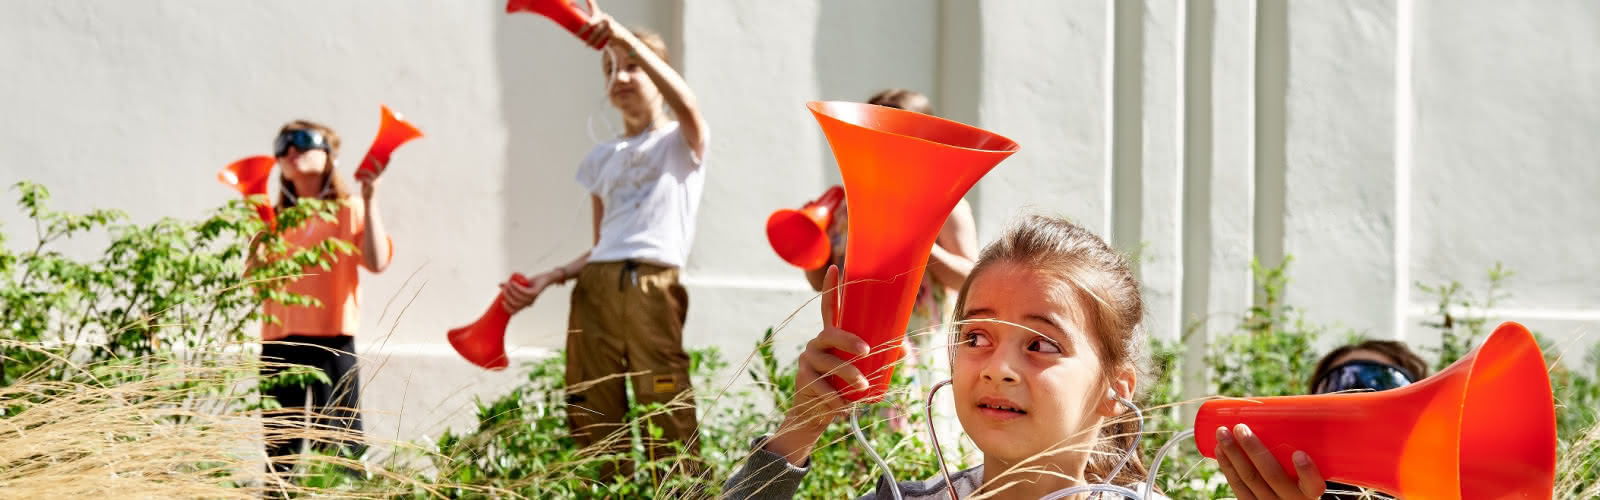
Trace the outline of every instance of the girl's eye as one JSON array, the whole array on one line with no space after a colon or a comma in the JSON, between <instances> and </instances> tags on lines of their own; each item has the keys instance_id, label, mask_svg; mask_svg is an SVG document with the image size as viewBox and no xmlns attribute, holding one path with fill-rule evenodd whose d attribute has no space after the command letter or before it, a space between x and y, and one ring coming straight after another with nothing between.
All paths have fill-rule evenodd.
<instances>
[{"instance_id":1,"label":"girl's eye","mask_svg":"<svg viewBox=\"0 0 1600 500\"><path fill-rule=\"evenodd\" d=\"M962 335L962 344L966 346L975 347L987 347L993 345L987 334L977 331L972 331Z\"/></svg>"},{"instance_id":2,"label":"girl's eye","mask_svg":"<svg viewBox=\"0 0 1600 500\"><path fill-rule=\"evenodd\" d=\"M1029 344L1028 349L1031 351L1035 351L1043 353L1054 353L1058 354L1062 352L1061 347L1053 341L1045 338L1040 337L1035 339Z\"/></svg>"}]
</instances>

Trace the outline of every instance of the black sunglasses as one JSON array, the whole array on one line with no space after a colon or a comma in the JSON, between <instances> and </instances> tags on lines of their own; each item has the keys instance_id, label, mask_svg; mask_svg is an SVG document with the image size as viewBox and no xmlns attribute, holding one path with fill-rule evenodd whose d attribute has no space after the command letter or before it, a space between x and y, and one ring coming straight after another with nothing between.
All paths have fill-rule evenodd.
<instances>
[{"instance_id":1,"label":"black sunglasses","mask_svg":"<svg viewBox=\"0 0 1600 500\"><path fill-rule=\"evenodd\" d=\"M1380 391L1398 388L1411 384L1415 378L1405 370L1395 366L1367 360L1354 360L1336 366L1319 378L1314 388L1313 394L1322 394L1353 390L1363 390Z\"/></svg>"},{"instance_id":2,"label":"black sunglasses","mask_svg":"<svg viewBox=\"0 0 1600 500\"><path fill-rule=\"evenodd\" d=\"M278 136L274 143L275 157L282 157L288 155L288 149L292 146L303 152L318 149L330 151L325 137L318 131L307 129L286 130Z\"/></svg>"}]
</instances>

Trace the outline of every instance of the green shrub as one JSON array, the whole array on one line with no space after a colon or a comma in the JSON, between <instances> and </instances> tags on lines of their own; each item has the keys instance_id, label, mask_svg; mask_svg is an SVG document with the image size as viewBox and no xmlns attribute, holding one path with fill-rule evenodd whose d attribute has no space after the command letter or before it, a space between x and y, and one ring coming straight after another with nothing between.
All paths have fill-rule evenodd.
<instances>
[{"instance_id":1,"label":"green shrub","mask_svg":"<svg viewBox=\"0 0 1600 500\"><path fill-rule=\"evenodd\" d=\"M337 241L306 249L290 249L277 231L268 231L245 203L236 200L194 223L167 218L145 225L129 223L125 214L115 210L95 210L81 214L51 210L47 188L25 181L14 186L20 194L19 205L35 233L31 247L18 251L9 248L6 235L0 232L0 336L15 343L0 347L0 386L42 368L48 377L63 377L65 366L54 359L93 364L115 359L139 359L159 354L190 353L237 345L256 337L245 328L264 319L260 311L261 300L269 298L291 304L315 304L315 299L282 292L283 279L300 274L303 265L326 267L339 254L352 254L353 246ZM331 203L310 200L280 214L279 225L290 228L311 217L332 218L337 207ZM243 277L247 241L260 232L264 249L287 257ZM59 249L70 241L89 242L98 238L109 241L100 253L87 259L75 258Z\"/></svg>"}]
</instances>

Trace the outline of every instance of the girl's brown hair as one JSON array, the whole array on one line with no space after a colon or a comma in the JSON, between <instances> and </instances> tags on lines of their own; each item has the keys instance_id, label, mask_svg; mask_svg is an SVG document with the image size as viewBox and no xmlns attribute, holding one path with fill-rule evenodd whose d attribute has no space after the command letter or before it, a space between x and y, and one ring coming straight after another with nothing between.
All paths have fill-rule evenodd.
<instances>
[{"instance_id":1,"label":"girl's brown hair","mask_svg":"<svg viewBox=\"0 0 1600 500\"><path fill-rule=\"evenodd\" d=\"M1132 370L1137 381L1147 380L1150 355L1141 323L1143 308L1138 281L1125 258L1116 252L1101 238L1088 230L1065 219L1034 215L1018 219L995 241L985 247L962 289L956 305L957 320L965 320L965 305L971 283L985 270L1000 263L1010 263L1050 272L1071 286L1079 300L1088 307L1087 315L1098 340L1095 349L1102 362L1104 379L1110 381L1121 371ZM1086 471L1092 481L1126 484L1142 480L1148 472L1136 452L1115 478L1106 477L1134 442L1139 424L1128 415L1101 427L1095 450L1090 454ZM1131 401L1140 401L1135 394L1122 394Z\"/></svg>"},{"instance_id":2,"label":"girl's brown hair","mask_svg":"<svg viewBox=\"0 0 1600 500\"><path fill-rule=\"evenodd\" d=\"M893 88L881 91L868 99L867 104L890 107L930 115L934 114L929 99L921 93L901 88Z\"/></svg>"},{"instance_id":3,"label":"girl's brown hair","mask_svg":"<svg viewBox=\"0 0 1600 500\"><path fill-rule=\"evenodd\" d=\"M343 179L334 171L335 163L340 147L341 141L337 133L327 126L307 120L294 120L280 127L279 135L294 130L313 130L323 135L329 147L324 175L322 191L313 196L325 200L338 200L352 196L353 192ZM294 206L297 198L304 195L300 194L280 169L280 194L277 205L280 210Z\"/></svg>"},{"instance_id":4,"label":"girl's brown hair","mask_svg":"<svg viewBox=\"0 0 1600 500\"><path fill-rule=\"evenodd\" d=\"M1402 342L1387 340L1367 340L1360 343L1342 346L1330 352L1320 360L1308 381L1308 393L1315 392L1317 382L1333 368L1333 362L1351 352L1362 350L1376 352L1394 360L1397 366L1415 378L1412 382L1417 382L1429 376L1429 368L1427 363L1419 356L1412 351Z\"/></svg>"},{"instance_id":5,"label":"girl's brown hair","mask_svg":"<svg viewBox=\"0 0 1600 500\"><path fill-rule=\"evenodd\" d=\"M671 66L672 62L670 52L664 38L658 33L648 28L640 26L627 27L631 33L661 60ZM609 52L602 52L601 56L603 73L610 75L614 68Z\"/></svg>"}]
</instances>

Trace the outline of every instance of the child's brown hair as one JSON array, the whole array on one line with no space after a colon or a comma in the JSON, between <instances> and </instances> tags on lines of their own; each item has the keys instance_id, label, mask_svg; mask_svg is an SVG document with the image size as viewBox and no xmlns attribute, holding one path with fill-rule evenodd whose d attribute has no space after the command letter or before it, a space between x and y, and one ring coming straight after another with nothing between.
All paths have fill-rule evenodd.
<instances>
[{"instance_id":1,"label":"child's brown hair","mask_svg":"<svg viewBox=\"0 0 1600 500\"><path fill-rule=\"evenodd\" d=\"M934 114L929 100L925 95L911 90L900 88L892 88L878 92L867 101L868 104L890 107L930 115Z\"/></svg>"}]
</instances>

